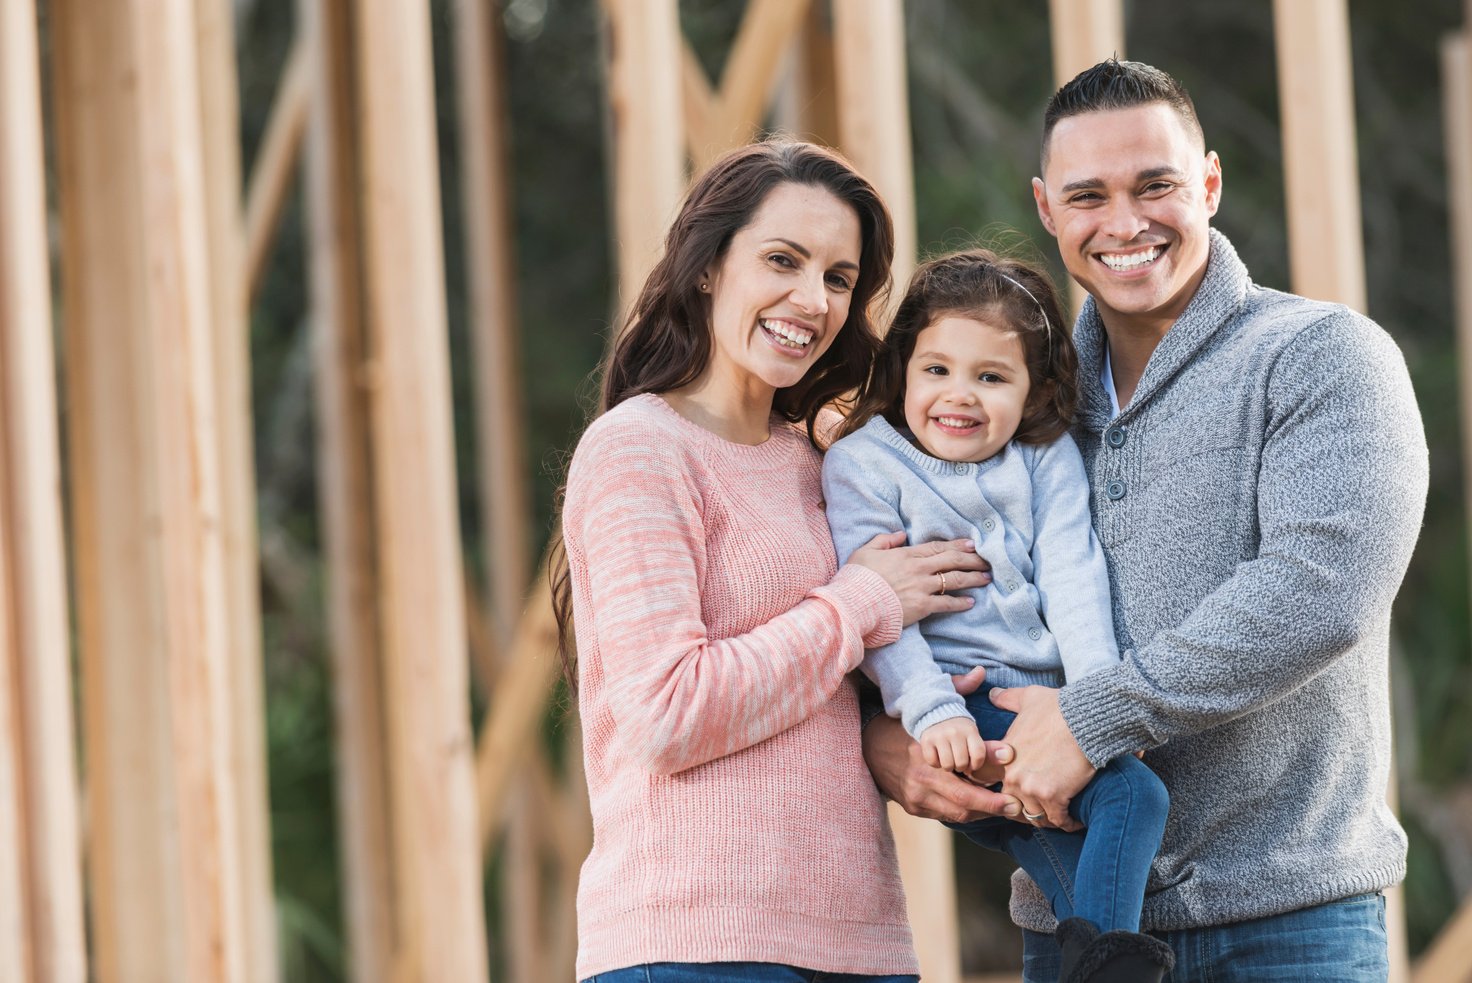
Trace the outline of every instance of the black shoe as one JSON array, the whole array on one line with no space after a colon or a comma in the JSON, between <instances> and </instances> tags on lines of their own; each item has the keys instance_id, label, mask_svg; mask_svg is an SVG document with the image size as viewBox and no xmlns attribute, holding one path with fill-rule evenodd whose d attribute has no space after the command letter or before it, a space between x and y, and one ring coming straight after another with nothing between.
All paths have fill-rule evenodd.
<instances>
[{"instance_id":1,"label":"black shoe","mask_svg":"<svg viewBox=\"0 0 1472 983\"><path fill-rule=\"evenodd\" d=\"M1072 918L1061 922L1055 935L1062 952L1060 983L1160 983L1174 964L1173 951L1164 943L1146 934L1116 931L1100 934L1094 923L1078 918Z\"/></svg>"}]
</instances>

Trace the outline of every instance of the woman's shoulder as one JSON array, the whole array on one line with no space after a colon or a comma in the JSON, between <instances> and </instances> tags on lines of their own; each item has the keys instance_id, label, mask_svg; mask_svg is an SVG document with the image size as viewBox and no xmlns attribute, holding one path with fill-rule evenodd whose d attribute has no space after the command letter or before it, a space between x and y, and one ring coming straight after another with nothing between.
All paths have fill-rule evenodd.
<instances>
[{"instance_id":1,"label":"woman's shoulder","mask_svg":"<svg viewBox=\"0 0 1472 983\"><path fill-rule=\"evenodd\" d=\"M629 468L658 468L662 466L677 466L689 458L689 434L673 409L657 394L642 394L625 400L590 423L579 440L569 468L569 482L575 481L580 473L591 467L602 469L615 461Z\"/></svg>"}]
</instances>

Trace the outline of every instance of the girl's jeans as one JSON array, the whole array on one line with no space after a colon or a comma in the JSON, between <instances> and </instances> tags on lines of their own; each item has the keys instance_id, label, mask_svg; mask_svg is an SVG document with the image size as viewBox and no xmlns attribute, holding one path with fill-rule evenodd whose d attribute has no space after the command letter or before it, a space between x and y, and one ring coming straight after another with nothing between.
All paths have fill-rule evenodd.
<instances>
[{"instance_id":1,"label":"girl's jeans","mask_svg":"<svg viewBox=\"0 0 1472 983\"><path fill-rule=\"evenodd\" d=\"M725 962L721 963L650 963L598 974L582 983L917 983L918 977L911 975L885 976L833 973L770 963L746 962Z\"/></svg>"},{"instance_id":2,"label":"girl's jeans","mask_svg":"<svg viewBox=\"0 0 1472 983\"><path fill-rule=\"evenodd\" d=\"M1071 814L1088 828L1077 833L1035 828L1003 817L949 825L983 846L1010 854L1048 897L1059 921L1072 917L1087 919L1103 931L1138 931L1147 878L1163 832L1168 808L1168 796L1160 779L1138 759L1126 754L1102 768L1070 805ZM985 686L967 697L967 706L985 740L1002 740L1016 715L992 705L987 695L992 687Z\"/></svg>"}]
</instances>

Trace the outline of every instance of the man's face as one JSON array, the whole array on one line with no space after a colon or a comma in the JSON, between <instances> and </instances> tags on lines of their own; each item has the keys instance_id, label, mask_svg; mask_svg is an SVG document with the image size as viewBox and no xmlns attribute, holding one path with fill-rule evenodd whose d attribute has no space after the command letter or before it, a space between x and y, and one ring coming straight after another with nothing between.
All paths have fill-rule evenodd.
<instances>
[{"instance_id":1,"label":"man's face","mask_svg":"<svg viewBox=\"0 0 1472 983\"><path fill-rule=\"evenodd\" d=\"M1163 335L1188 304L1204 276L1209 251L1208 222L1217 210L1221 193L1221 168L1215 153L1205 153L1194 133L1175 111L1163 102L1125 109L1087 113L1059 120L1051 133L1044 176L1033 180L1034 196L1043 225L1057 240L1066 269L1094 298L1107 329Z\"/></svg>"}]
</instances>

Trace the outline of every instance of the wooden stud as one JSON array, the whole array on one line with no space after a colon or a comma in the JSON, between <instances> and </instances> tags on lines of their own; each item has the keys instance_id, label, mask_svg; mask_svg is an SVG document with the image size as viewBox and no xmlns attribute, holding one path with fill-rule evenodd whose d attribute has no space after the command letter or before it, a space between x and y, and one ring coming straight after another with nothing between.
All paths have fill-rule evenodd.
<instances>
[{"instance_id":1,"label":"wooden stud","mask_svg":"<svg viewBox=\"0 0 1472 983\"><path fill-rule=\"evenodd\" d=\"M18 2L0 8L0 141L7 149L0 160L0 314L0 773L0 843L13 860L0 875L0 978L56 983L81 983L87 973L83 919L70 660L53 353L36 13L33 2Z\"/></svg>"},{"instance_id":2,"label":"wooden stud","mask_svg":"<svg viewBox=\"0 0 1472 983\"><path fill-rule=\"evenodd\" d=\"M267 126L251 170L245 210L245 234L246 296L253 299L258 293L267 268L276 233L289 193L295 180L311 104L309 61L305 45L299 37L288 55L268 118Z\"/></svg>"},{"instance_id":3,"label":"wooden stud","mask_svg":"<svg viewBox=\"0 0 1472 983\"><path fill-rule=\"evenodd\" d=\"M658 256L666 230L673 219L686 185L681 77L681 43L676 0L603 0L609 44L609 95L613 124L616 235L618 243L618 276L621 310L634 302Z\"/></svg>"},{"instance_id":4,"label":"wooden stud","mask_svg":"<svg viewBox=\"0 0 1472 983\"><path fill-rule=\"evenodd\" d=\"M1459 369L1459 389L1463 460L1472 463L1472 51L1466 30L1445 36L1441 44L1443 103L1443 123L1446 135L1447 187L1451 241L1452 276ZM1465 513L1472 516L1472 480L1463 479ZM1472 534L1468 534L1469 565L1472 565Z\"/></svg>"},{"instance_id":5,"label":"wooden stud","mask_svg":"<svg viewBox=\"0 0 1472 983\"><path fill-rule=\"evenodd\" d=\"M789 51L784 84L779 87L774 113L778 129L789 132L800 138L835 148L840 144L837 108L833 39L827 4L809 4L806 20L799 28L796 42Z\"/></svg>"},{"instance_id":6,"label":"wooden stud","mask_svg":"<svg viewBox=\"0 0 1472 983\"><path fill-rule=\"evenodd\" d=\"M1124 58L1125 29L1122 0L1049 0L1049 11L1055 85L1060 87L1084 70L1110 57Z\"/></svg>"},{"instance_id":7,"label":"wooden stud","mask_svg":"<svg viewBox=\"0 0 1472 983\"><path fill-rule=\"evenodd\" d=\"M1472 900L1464 900L1459 909L1444 927L1416 963L1412 980L1416 983L1469 983L1472 979Z\"/></svg>"},{"instance_id":8,"label":"wooden stud","mask_svg":"<svg viewBox=\"0 0 1472 983\"><path fill-rule=\"evenodd\" d=\"M374 491L370 464L369 388L372 384L364 310L360 196L353 85L352 7L350 0L307 0L299 5L298 33L308 51L311 101L305 169L312 321L315 333L320 499L327 573L326 601L332 675L338 818L341 831L345 930L351 979L365 983L392 982L398 900L392 869L394 843L388 789L387 717L377 605L378 575L373 538Z\"/></svg>"},{"instance_id":9,"label":"wooden stud","mask_svg":"<svg viewBox=\"0 0 1472 983\"><path fill-rule=\"evenodd\" d=\"M1348 18L1345 0L1273 0L1287 199L1287 218L1293 291L1311 298L1341 303L1360 311L1366 310L1365 281Z\"/></svg>"},{"instance_id":10,"label":"wooden stud","mask_svg":"<svg viewBox=\"0 0 1472 983\"><path fill-rule=\"evenodd\" d=\"M895 252L894 277L898 292L902 291L916 260L916 227L906 68L903 12L900 0L843 0L832 7L838 109L842 149L880 192L890 209L895 229Z\"/></svg>"},{"instance_id":11,"label":"wooden stud","mask_svg":"<svg viewBox=\"0 0 1472 983\"><path fill-rule=\"evenodd\" d=\"M107 980L244 980L239 797L230 765L229 628L219 461L212 445L217 430L205 168L193 0L127 0L102 6L53 3L57 127L65 244L63 271L74 526L87 750L96 974Z\"/></svg>"},{"instance_id":12,"label":"wooden stud","mask_svg":"<svg viewBox=\"0 0 1472 983\"><path fill-rule=\"evenodd\" d=\"M1110 57L1124 58L1125 29L1122 0L1049 0L1050 29L1055 86L1061 87L1082 71ZM1076 318L1088 293L1069 276L1068 287L1070 314Z\"/></svg>"},{"instance_id":13,"label":"wooden stud","mask_svg":"<svg viewBox=\"0 0 1472 983\"><path fill-rule=\"evenodd\" d=\"M354 6L355 72L363 201L364 287L373 381L370 404L378 593L387 701L389 788L398 911L398 952L408 955L407 974L414 981L484 979L488 972L475 799L451 411L429 6L426 0L364 0Z\"/></svg>"}]
</instances>

